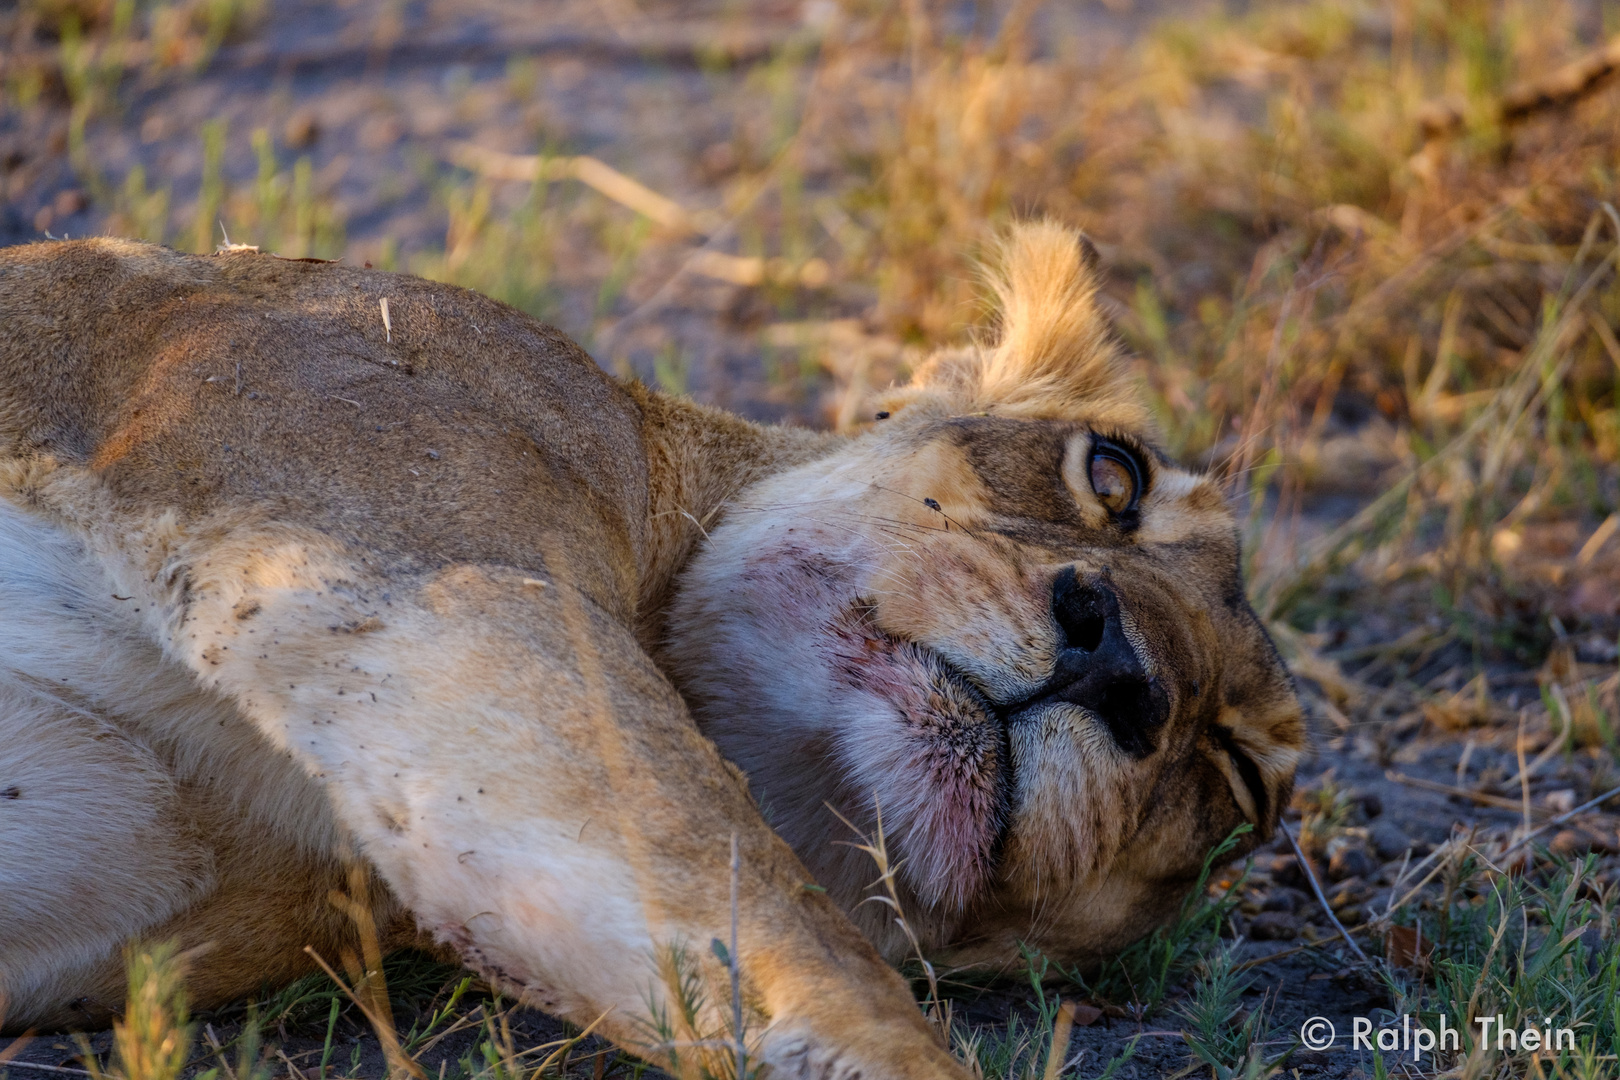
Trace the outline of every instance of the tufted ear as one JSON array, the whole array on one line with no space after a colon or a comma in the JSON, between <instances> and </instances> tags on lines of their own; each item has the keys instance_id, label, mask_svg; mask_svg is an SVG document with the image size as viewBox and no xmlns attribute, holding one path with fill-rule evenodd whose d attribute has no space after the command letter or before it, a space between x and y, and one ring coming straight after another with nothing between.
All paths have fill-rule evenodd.
<instances>
[{"instance_id":1,"label":"tufted ear","mask_svg":"<svg viewBox=\"0 0 1620 1080\"><path fill-rule=\"evenodd\" d=\"M1228 661L1219 712L1204 732L1204 752L1226 778L1242 817L1254 824L1261 837L1269 836L1290 796L1296 769L1308 739L1304 716L1292 679L1258 620L1251 616L1238 625L1228 625L1222 633Z\"/></svg>"},{"instance_id":2,"label":"tufted ear","mask_svg":"<svg viewBox=\"0 0 1620 1080\"><path fill-rule=\"evenodd\" d=\"M1000 313L1000 335L995 345L942 351L919 367L910 384L890 393L883 404L891 409L924 402L957 413L989 411L1007 415L1085 420L1122 428L1142 428L1149 420L1120 352L1097 307L1097 251L1079 231L1045 219L1013 226L1001 239L986 273Z\"/></svg>"}]
</instances>

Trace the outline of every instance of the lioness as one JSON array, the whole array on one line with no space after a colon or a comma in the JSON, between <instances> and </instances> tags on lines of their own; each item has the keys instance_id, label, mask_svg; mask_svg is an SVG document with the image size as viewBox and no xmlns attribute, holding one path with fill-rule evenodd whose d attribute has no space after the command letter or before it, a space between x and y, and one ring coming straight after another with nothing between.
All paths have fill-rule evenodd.
<instances>
[{"instance_id":1,"label":"lioness","mask_svg":"<svg viewBox=\"0 0 1620 1080\"><path fill-rule=\"evenodd\" d=\"M101 1024L121 1003L121 946L132 937L202 946L188 976L194 1005L215 1006L306 970L305 945L334 956L353 930L329 899L353 850L378 874L374 916L391 942L423 931L506 991L667 1063L648 1017L668 1007L671 957L684 947L722 1031L731 974L707 943L732 933L758 1055L785 1076L962 1076L889 965L908 948L891 912L861 903L877 874L868 855L843 842L882 823L904 909L925 951L959 962L1006 962L1021 940L1067 961L1097 957L1149 929L1176 903L1209 847L1244 820L1267 834L1289 789L1304 730L1288 677L1243 594L1235 524L1216 485L1161 456L1096 309L1089 244L1060 226L1021 226L1004 246L1000 342L939 355L881 403L872 430L850 439L761 425L611 378L562 334L478 294L409 277L239 251L201 257L116 239L42 243L0 251L0 984L9 1028Z\"/></svg>"}]
</instances>

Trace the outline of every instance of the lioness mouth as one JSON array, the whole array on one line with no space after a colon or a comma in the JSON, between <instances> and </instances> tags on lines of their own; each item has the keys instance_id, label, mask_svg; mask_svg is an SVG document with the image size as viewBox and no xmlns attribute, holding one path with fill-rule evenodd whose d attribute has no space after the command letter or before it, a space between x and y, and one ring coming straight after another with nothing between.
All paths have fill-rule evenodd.
<instances>
[{"instance_id":1,"label":"lioness mouth","mask_svg":"<svg viewBox=\"0 0 1620 1080\"><path fill-rule=\"evenodd\" d=\"M1117 594L1104 571L1083 582L1071 566L1054 577L1051 611L1062 640L1050 677L1022 697L998 703L986 687L934 649L884 630L876 623L871 602L855 602L830 624L836 664L848 685L880 698L892 713L889 723L861 729L841 746L845 767L857 788L877 796L913 867L913 884L927 901L961 907L989 885L1016 814L1018 786L1011 734L1015 727L1035 723L1056 706L1065 706L1104 728L1121 752L1139 760L1152 752L1170 712L1169 695L1134 643Z\"/></svg>"}]
</instances>

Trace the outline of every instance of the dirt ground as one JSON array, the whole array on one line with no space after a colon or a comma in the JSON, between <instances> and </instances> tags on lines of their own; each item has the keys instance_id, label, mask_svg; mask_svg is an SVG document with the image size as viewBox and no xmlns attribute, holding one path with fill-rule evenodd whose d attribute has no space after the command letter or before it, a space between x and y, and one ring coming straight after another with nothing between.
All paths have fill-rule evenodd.
<instances>
[{"instance_id":1,"label":"dirt ground","mask_svg":"<svg viewBox=\"0 0 1620 1080\"><path fill-rule=\"evenodd\" d=\"M65 94L49 86L26 108L9 99L0 116L0 244L105 231L132 169L166 185L176 215L202 197L205 123L224 119L222 166L227 183L245 190L258 174L253 132L267 130L282 164L307 154L314 190L342 215L344 260L410 269L448 256L447 207L467 178L452 165L459 142L519 155L549 147L602 160L698 215L728 216L717 181L735 172L750 140L767 147L773 100L794 101L796 69L773 67L773 56L814 30L825 6L814 0L762 0L741 10L728 0L638 6L633 0L275 0L187 77L132 76L116 108L88 124L81 153L99 175L99 189L74 162L72 116ZM1521 740L1512 720L1542 703L1546 650L1495 650L1484 662L1490 696L1469 716L1471 682L1482 669L1478 645L1422 621L1420 596L1332 608L1318 623L1313 647L1337 666L1302 684L1313 713L1314 747L1298 778L1302 793L1331 786L1349 807L1349 852L1317 863L1330 904L1352 929L1392 902L1405 860L1419 861L1459 830L1506 836L1527 814L1520 797L1534 802L1539 821L1619 782L1620 766L1599 749L1552 756L1527 785L1505 784L1555 737L1542 720ZM766 332L766 323L865 319L874 297L857 285L763 299L761 288L679 270L692 241L656 234L628 260L601 245L603 229L570 232L548 291L548 315L614 370L634 372L755 418L827 426L841 407L836 369L804 367ZM1354 1016L1387 1017L1398 1004L1340 940L1283 836L1257 853L1233 921L1254 978L1243 1005L1268 1011L1278 1054L1309 1017L1326 1016L1342 1035L1330 1051L1295 1050L1286 1075L1341 1080L1375 1076L1372 1055L1344 1047ZM1172 1011L1138 1020L1117 1008L1074 1030L1075 1075L1090 1078L1140 1036L1119 1077L1166 1077L1189 1065L1189 1052ZM1078 41L1100 58L1125 45L1169 5L1078 3L1047 11L1048 33ZM1347 521L1379 488L1378 460L1338 484L1324 483L1295 506L1297 539ZM1620 875L1620 802L1547 834L1563 853L1595 852L1609 881ZM1559 641L1564 662L1586 676L1614 671L1616 622L1599 616ZM1018 984L958 992L958 1018L998 1028L1031 1013L1031 994ZM277 1074L316 1075L327 1023L325 1012L275 1031ZM69 1039L36 1039L9 1063L13 1075L83 1075L80 1051ZM342 1019L331 1061L340 1073L383 1075L375 1038L357 1017ZM512 1035L521 1044L558 1038L562 1026L536 1013L515 1014ZM474 1050L478 1030L455 1034L424 1059L430 1070ZM489 198L508 210L526 198L527 184L494 183ZM597 1068L602 1045L588 1042L571 1052L572 1075ZM1375 442L1376 414L1342 428L1346 442ZM810 192L840 164L814 160L805 179ZM965 25L980 17L981 4L957 3L948 12ZM227 1039L242 1016L201 1017ZM13 34L8 66L35 45ZM0 2L0 24L21 18L17 4ZM1297 833L1307 806L1298 800L1287 825ZM178 228L170 242L195 248L194 236ZM1393 655L1381 647L1409 636L1411 647ZM100 1033L91 1048L105 1053L111 1036ZM1451 693L1453 714L1431 700Z\"/></svg>"}]
</instances>

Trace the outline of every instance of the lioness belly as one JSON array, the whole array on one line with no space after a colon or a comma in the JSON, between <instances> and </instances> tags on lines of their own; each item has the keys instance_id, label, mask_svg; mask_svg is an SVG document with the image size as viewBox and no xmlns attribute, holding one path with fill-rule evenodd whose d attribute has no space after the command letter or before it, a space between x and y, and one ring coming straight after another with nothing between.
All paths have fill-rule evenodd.
<instances>
[{"instance_id":1,"label":"lioness belly","mask_svg":"<svg viewBox=\"0 0 1620 1080\"><path fill-rule=\"evenodd\" d=\"M183 947L207 946L192 959L191 984L197 1004L228 1000L307 970L306 943L332 955L353 926L326 901L330 889L346 887L347 878L325 798L292 762L268 749L228 703L197 688L192 679L139 634L133 601L119 598L90 554L63 531L0 498L0 998L5 1029L102 1024L123 1002L123 948L131 939L178 939ZM398 934L399 913L383 890L373 887L386 933Z\"/></svg>"}]
</instances>

